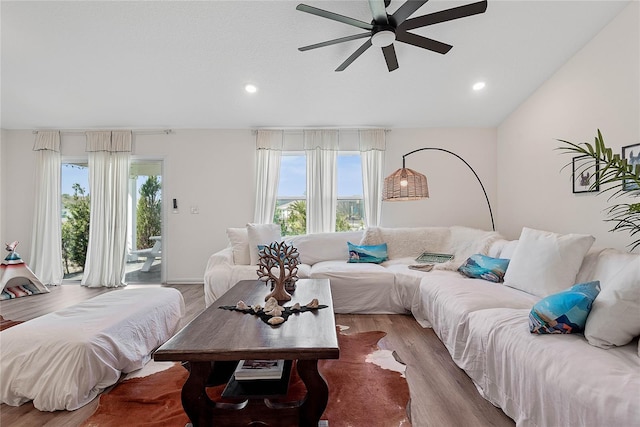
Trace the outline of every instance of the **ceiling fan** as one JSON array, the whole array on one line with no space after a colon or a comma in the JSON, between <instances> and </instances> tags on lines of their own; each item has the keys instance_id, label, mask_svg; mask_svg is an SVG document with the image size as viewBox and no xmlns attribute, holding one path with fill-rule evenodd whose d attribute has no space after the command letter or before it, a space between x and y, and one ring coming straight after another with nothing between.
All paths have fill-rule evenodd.
<instances>
[{"instance_id":1,"label":"ceiling fan","mask_svg":"<svg viewBox=\"0 0 640 427\"><path fill-rule=\"evenodd\" d=\"M408 18L429 0L408 0L403 4L391 15L387 15L386 8L390 4L390 0L368 0L374 19L369 23L328 11L303 4L299 4L295 9L366 30L367 32L339 38L298 48L300 52L363 38L369 38L334 71L343 71L363 53L372 46L381 47L389 72L393 71L399 67L393 42L396 41L405 43L445 55L453 46L409 32L410 30L465 17L486 12L487 0L477 2L440 11L413 18Z\"/></svg>"}]
</instances>

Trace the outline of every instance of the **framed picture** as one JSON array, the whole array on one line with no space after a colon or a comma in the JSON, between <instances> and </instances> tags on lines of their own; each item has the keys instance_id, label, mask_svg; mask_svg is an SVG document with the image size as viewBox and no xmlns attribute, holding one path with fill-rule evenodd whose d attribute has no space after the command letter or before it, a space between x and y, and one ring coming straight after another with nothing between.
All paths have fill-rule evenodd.
<instances>
[{"instance_id":1,"label":"framed picture","mask_svg":"<svg viewBox=\"0 0 640 427\"><path fill-rule=\"evenodd\" d=\"M593 185L596 181L596 177L599 171L599 162L591 157L586 155L584 156L574 157L572 160L572 171L573 193L578 193L599 192L599 184Z\"/></svg>"},{"instance_id":2,"label":"framed picture","mask_svg":"<svg viewBox=\"0 0 640 427\"><path fill-rule=\"evenodd\" d=\"M622 158L626 159L629 165L640 165L640 144L631 145L622 147ZM637 183L624 180L623 187L624 191L631 191L640 189Z\"/></svg>"}]
</instances>

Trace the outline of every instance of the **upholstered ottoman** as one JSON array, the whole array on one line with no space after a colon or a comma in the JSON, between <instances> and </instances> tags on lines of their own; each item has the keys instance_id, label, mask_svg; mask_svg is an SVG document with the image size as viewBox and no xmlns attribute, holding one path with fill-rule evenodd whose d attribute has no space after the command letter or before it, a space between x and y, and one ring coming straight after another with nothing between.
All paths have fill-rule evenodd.
<instances>
[{"instance_id":1,"label":"upholstered ottoman","mask_svg":"<svg viewBox=\"0 0 640 427\"><path fill-rule=\"evenodd\" d=\"M184 313L184 303L182 295L178 290L171 288L150 287L146 288L115 290L59 311L48 314L10 328L0 333L0 345L3 353L0 362L0 402L15 406L31 400L36 408L43 411L74 410L88 403L106 388L116 383L121 375L141 368L150 358L150 353L174 334Z\"/></svg>"}]
</instances>

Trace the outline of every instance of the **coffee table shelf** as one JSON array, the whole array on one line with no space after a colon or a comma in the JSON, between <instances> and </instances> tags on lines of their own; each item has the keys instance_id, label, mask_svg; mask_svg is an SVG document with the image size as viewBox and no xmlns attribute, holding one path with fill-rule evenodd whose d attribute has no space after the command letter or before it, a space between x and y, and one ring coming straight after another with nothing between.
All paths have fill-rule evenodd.
<instances>
[{"instance_id":1,"label":"coffee table shelf","mask_svg":"<svg viewBox=\"0 0 640 427\"><path fill-rule=\"evenodd\" d=\"M228 381L221 397L234 398L250 398L255 399L284 397L287 395L291 373L292 364L292 360L285 360L282 375L280 379L249 380L237 381L233 375Z\"/></svg>"}]
</instances>

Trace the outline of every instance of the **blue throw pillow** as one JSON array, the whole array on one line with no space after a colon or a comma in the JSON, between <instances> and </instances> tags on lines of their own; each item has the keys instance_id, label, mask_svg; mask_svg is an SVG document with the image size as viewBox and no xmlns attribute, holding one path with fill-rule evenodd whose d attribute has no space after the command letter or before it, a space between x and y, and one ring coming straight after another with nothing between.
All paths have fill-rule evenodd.
<instances>
[{"instance_id":1,"label":"blue throw pillow","mask_svg":"<svg viewBox=\"0 0 640 427\"><path fill-rule=\"evenodd\" d=\"M580 333L584 331L586 321L594 300L600 292L600 281L586 282L588 283L577 284L566 290L546 297L535 304L532 309L529 315L529 325L531 333L540 334L559 334Z\"/></svg>"},{"instance_id":2,"label":"blue throw pillow","mask_svg":"<svg viewBox=\"0 0 640 427\"><path fill-rule=\"evenodd\" d=\"M348 263L374 263L378 264L388 259L387 248L387 244L385 243L378 245L364 246L366 245L355 245L347 241L349 256Z\"/></svg>"},{"instance_id":3,"label":"blue throw pillow","mask_svg":"<svg viewBox=\"0 0 640 427\"><path fill-rule=\"evenodd\" d=\"M493 282L502 282L510 260L508 259L494 258L479 254L475 254L468 258L458 269L459 272L468 277L473 278L478 278Z\"/></svg>"}]
</instances>

